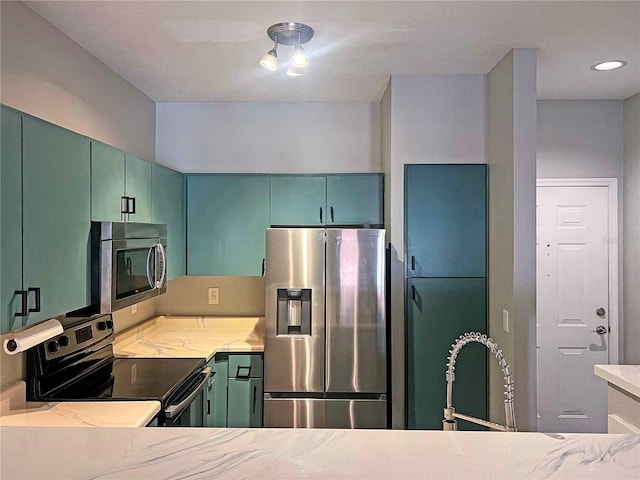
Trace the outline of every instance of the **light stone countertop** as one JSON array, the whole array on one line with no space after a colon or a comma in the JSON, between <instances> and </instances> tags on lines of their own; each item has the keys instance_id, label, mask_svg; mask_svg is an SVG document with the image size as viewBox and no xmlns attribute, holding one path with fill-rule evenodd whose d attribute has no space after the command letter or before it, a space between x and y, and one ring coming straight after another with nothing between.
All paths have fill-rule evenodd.
<instances>
[{"instance_id":1,"label":"light stone countertop","mask_svg":"<svg viewBox=\"0 0 640 480\"><path fill-rule=\"evenodd\" d=\"M8 388L3 390L0 400L0 426L18 426L23 427L30 426L105 427L143 427L149 423L160 410L160 402L154 401L129 401L55 402L44 403L32 402L26 402L25 381L20 381Z\"/></svg>"},{"instance_id":2,"label":"light stone countertop","mask_svg":"<svg viewBox=\"0 0 640 480\"><path fill-rule=\"evenodd\" d=\"M224 479L228 478L275 479L305 478L312 479L372 479L475 478L520 479L524 478L635 479L640 478L640 435L615 435L461 432L383 430L335 430L164 428L129 429L25 428L0 427L1 447L2 480L55 479Z\"/></svg>"},{"instance_id":3,"label":"light stone countertop","mask_svg":"<svg viewBox=\"0 0 640 480\"><path fill-rule=\"evenodd\" d=\"M198 316L158 316L115 336L114 355L122 357L183 357L206 358L208 362L217 352L264 352L264 317L220 317Z\"/></svg>"},{"instance_id":4,"label":"light stone countertop","mask_svg":"<svg viewBox=\"0 0 640 480\"><path fill-rule=\"evenodd\" d=\"M640 397L640 365L594 365L594 373L598 376L604 379L609 383L615 385L621 389L628 392L637 397Z\"/></svg>"}]
</instances>

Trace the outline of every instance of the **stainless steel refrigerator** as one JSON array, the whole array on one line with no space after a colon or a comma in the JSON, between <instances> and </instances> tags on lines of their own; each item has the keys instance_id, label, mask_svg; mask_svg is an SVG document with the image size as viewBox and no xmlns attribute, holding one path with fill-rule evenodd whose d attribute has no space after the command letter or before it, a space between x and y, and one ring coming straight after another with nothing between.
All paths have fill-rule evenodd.
<instances>
[{"instance_id":1,"label":"stainless steel refrigerator","mask_svg":"<svg viewBox=\"0 0 640 480\"><path fill-rule=\"evenodd\" d=\"M379 229L267 228L266 239L265 369L264 427L337 428L385 428L387 424L386 384L385 255L385 231Z\"/></svg>"}]
</instances>

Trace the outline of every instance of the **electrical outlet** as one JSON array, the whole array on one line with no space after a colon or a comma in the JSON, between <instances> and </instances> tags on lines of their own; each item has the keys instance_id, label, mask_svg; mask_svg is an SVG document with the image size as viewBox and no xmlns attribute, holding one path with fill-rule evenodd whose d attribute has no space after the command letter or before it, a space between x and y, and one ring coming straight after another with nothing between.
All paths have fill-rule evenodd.
<instances>
[{"instance_id":1,"label":"electrical outlet","mask_svg":"<svg viewBox=\"0 0 640 480\"><path fill-rule=\"evenodd\" d=\"M135 305L132 305L131 309L131 313L133 314L137 313L137 308L138 310L137 304L133 304Z\"/></svg>"},{"instance_id":2,"label":"electrical outlet","mask_svg":"<svg viewBox=\"0 0 640 480\"><path fill-rule=\"evenodd\" d=\"M208 288L208 304L211 305L218 305L219 303L219 288L217 287L212 287Z\"/></svg>"},{"instance_id":3,"label":"electrical outlet","mask_svg":"<svg viewBox=\"0 0 640 480\"><path fill-rule=\"evenodd\" d=\"M508 311L503 309L503 320L502 318L503 326L503 330L508 333L509 331L509 313Z\"/></svg>"}]
</instances>

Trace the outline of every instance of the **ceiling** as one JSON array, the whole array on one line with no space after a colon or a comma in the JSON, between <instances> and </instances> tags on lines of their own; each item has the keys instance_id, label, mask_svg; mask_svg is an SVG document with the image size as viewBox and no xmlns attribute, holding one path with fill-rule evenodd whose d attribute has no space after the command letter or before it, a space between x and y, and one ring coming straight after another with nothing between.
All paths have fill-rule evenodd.
<instances>
[{"instance_id":1,"label":"ceiling","mask_svg":"<svg viewBox=\"0 0 640 480\"><path fill-rule=\"evenodd\" d=\"M546 99L624 99L640 91L640 1L475 1L466 2L452 1L157 1L86 1L26 2L29 6L156 102L379 102L391 74L486 74L512 47L538 47L538 97ZM269 25L285 21L300 21L313 27L317 33L305 47L311 60L304 77L287 77L284 71L292 47L279 47L280 68L274 73L259 67L258 61L273 45L265 32ZM604 59L625 59L630 63L624 69L610 72L593 72L589 66Z\"/></svg>"}]
</instances>

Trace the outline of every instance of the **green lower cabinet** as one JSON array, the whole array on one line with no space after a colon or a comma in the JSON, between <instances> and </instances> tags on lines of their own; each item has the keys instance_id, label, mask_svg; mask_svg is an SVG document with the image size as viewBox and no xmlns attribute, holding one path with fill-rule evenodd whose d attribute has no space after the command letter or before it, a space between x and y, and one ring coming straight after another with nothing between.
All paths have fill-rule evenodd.
<instances>
[{"instance_id":1,"label":"green lower cabinet","mask_svg":"<svg viewBox=\"0 0 640 480\"><path fill-rule=\"evenodd\" d=\"M233 427L243 428L252 427L262 427L263 382L262 378L230 378L228 386L228 396L230 401L228 406L227 419L227 427Z\"/></svg>"},{"instance_id":2,"label":"green lower cabinet","mask_svg":"<svg viewBox=\"0 0 640 480\"><path fill-rule=\"evenodd\" d=\"M208 392L207 427L224 427L245 428L262 427L263 396L262 355L258 354L217 354L209 364L215 374L209 387Z\"/></svg>"},{"instance_id":3,"label":"green lower cabinet","mask_svg":"<svg viewBox=\"0 0 640 480\"><path fill-rule=\"evenodd\" d=\"M207 416L207 426L212 427L227 427L227 395L228 373L228 356L222 355L217 355L209 362L209 366L214 374L208 390L208 394L210 406Z\"/></svg>"},{"instance_id":4,"label":"green lower cabinet","mask_svg":"<svg viewBox=\"0 0 640 480\"><path fill-rule=\"evenodd\" d=\"M414 278L407 281L407 382L406 386L407 424L408 429L442 429L443 409L446 404L446 366L450 348L455 339L463 333L474 331L486 333L487 323L486 282L484 278ZM487 351L484 346L474 343L465 346L460 353L456 365L453 389L453 405L459 412L480 418L487 419ZM483 430L484 428L459 420L458 425L459 430Z\"/></svg>"}]
</instances>

